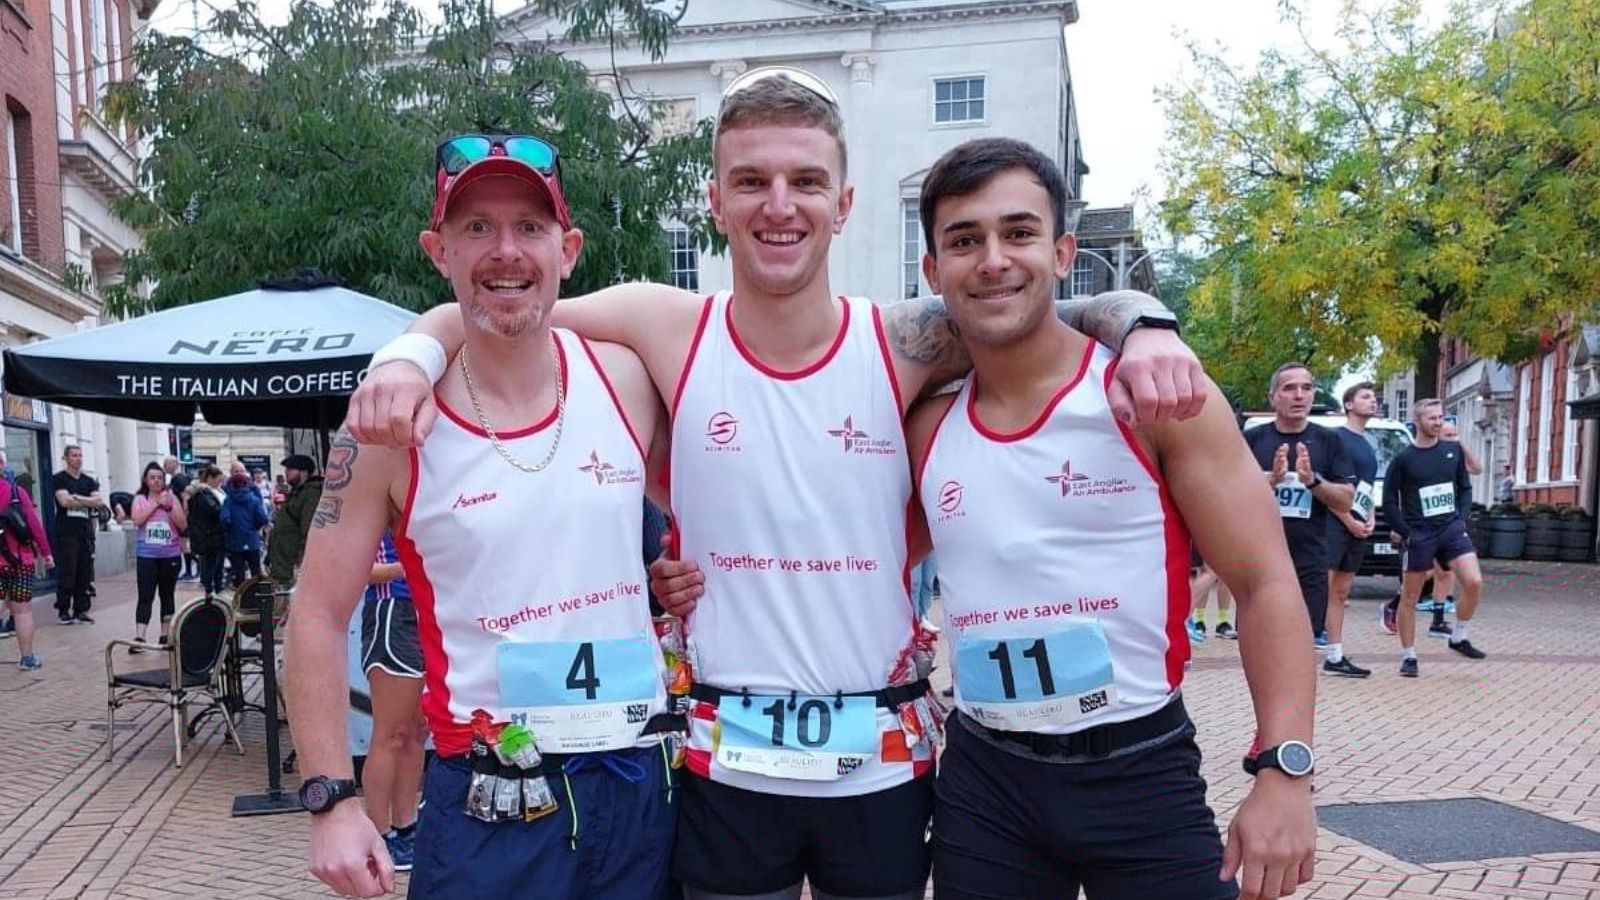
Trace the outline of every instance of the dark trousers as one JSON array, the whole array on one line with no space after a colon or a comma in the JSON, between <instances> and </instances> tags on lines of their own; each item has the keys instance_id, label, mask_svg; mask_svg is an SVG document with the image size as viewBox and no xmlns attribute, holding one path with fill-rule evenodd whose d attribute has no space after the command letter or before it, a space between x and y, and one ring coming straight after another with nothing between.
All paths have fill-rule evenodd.
<instances>
[{"instance_id":1,"label":"dark trousers","mask_svg":"<svg viewBox=\"0 0 1600 900\"><path fill-rule=\"evenodd\" d=\"M259 577L262 573L260 552L255 550L234 551L230 549L227 553L231 574L231 585L236 588L245 580L245 572L247 567L251 577Z\"/></svg>"},{"instance_id":2,"label":"dark trousers","mask_svg":"<svg viewBox=\"0 0 1600 900\"><path fill-rule=\"evenodd\" d=\"M82 528L70 521L59 531L54 549L57 572L57 595L55 607L59 615L80 615L89 612L91 604L90 592L93 584L95 535L93 528L85 520Z\"/></svg>"},{"instance_id":3,"label":"dark trousers","mask_svg":"<svg viewBox=\"0 0 1600 900\"><path fill-rule=\"evenodd\" d=\"M175 588L182 562L180 557L158 559L141 557L136 560L137 588L136 623L144 626L150 622L153 604L159 590L161 604L160 612L162 621L170 620L175 610Z\"/></svg>"},{"instance_id":4,"label":"dark trousers","mask_svg":"<svg viewBox=\"0 0 1600 900\"><path fill-rule=\"evenodd\" d=\"M1314 636L1325 631L1325 624L1329 590L1326 560L1315 560L1305 564L1296 559L1296 574L1311 624Z\"/></svg>"},{"instance_id":5,"label":"dark trousers","mask_svg":"<svg viewBox=\"0 0 1600 900\"><path fill-rule=\"evenodd\" d=\"M223 592L223 572L224 550L219 550L199 554L199 574L202 587L207 596L217 596Z\"/></svg>"}]
</instances>

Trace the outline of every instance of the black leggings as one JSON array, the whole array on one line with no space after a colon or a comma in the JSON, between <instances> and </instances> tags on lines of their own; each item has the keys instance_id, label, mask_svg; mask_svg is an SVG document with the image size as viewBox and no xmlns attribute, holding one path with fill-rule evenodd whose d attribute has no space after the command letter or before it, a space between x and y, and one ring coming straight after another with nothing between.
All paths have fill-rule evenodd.
<instances>
[{"instance_id":1,"label":"black leggings","mask_svg":"<svg viewBox=\"0 0 1600 900\"><path fill-rule=\"evenodd\" d=\"M181 558L149 558L141 557L136 560L137 576L137 592L136 623L146 625L150 622L153 603L159 588L161 604L161 618L164 622L173 616L175 609L175 589L182 562Z\"/></svg>"},{"instance_id":2,"label":"black leggings","mask_svg":"<svg viewBox=\"0 0 1600 900\"><path fill-rule=\"evenodd\" d=\"M247 567L251 577L258 577L262 574L260 554L260 550L250 550L238 551L228 550L228 561L231 572L231 585L236 588L242 584L246 577L245 572Z\"/></svg>"},{"instance_id":3,"label":"black leggings","mask_svg":"<svg viewBox=\"0 0 1600 900\"><path fill-rule=\"evenodd\" d=\"M223 573L224 551L220 549L213 552L199 553L199 573L202 587L207 596L217 596L223 594Z\"/></svg>"}]
</instances>

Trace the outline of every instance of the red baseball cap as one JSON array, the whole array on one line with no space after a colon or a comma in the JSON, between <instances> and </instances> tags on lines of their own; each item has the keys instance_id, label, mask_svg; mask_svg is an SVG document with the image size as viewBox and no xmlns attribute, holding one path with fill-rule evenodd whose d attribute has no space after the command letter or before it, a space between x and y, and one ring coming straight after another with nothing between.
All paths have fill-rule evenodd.
<instances>
[{"instance_id":1,"label":"red baseball cap","mask_svg":"<svg viewBox=\"0 0 1600 900\"><path fill-rule=\"evenodd\" d=\"M532 185L550 205L563 229L572 229L573 221L561 187L558 154L553 144L536 137L517 135L460 135L444 141L438 148L436 171L436 196L430 220L431 230L438 230L444 219L450 203L469 185L485 177L502 176L517 177Z\"/></svg>"}]
</instances>

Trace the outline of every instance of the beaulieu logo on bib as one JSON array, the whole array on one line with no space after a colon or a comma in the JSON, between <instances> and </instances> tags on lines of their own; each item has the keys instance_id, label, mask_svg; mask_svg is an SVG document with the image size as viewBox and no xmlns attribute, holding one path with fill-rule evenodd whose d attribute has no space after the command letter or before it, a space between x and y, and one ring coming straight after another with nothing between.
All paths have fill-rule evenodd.
<instances>
[{"instance_id":1,"label":"beaulieu logo on bib","mask_svg":"<svg viewBox=\"0 0 1600 900\"><path fill-rule=\"evenodd\" d=\"M940 488L936 503L939 514L936 520L941 523L966 516L965 512L960 509L964 494L964 487L958 481L948 480Z\"/></svg>"},{"instance_id":2,"label":"beaulieu logo on bib","mask_svg":"<svg viewBox=\"0 0 1600 900\"><path fill-rule=\"evenodd\" d=\"M1061 498L1112 495L1133 492L1137 487L1122 478L1103 478L1097 479L1083 473L1073 471L1070 460L1064 462L1059 472L1045 476L1046 481L1058 486Z\"/></svg>"},{"instance_id":3,"label":"beaulieu logo on bib","mask_svg":"<svg viewBox=\"0 0 1600 900\"><path fill-rule=\"evenodd\" d=\"M578 470L593 476L597 485L627 484L640 482L642 477L638 469L619 469L616 465L600 460L597 451L591 451L590 463L579 467Z\"/></svg>"},{"instance_id":4,"label":"beaulieu logo on bib","mask_svg":"<svg viewBox=\"0 0 1600 900\"><path fill-rule=\"evenodd\" d=\"M847 415L841 428L827 430L828 435L842 440L843 449L847 454L852 453L860 455L893 455L897 451L891 440L873 440L866 432L855 427L852 415Z\"/></svg>"},{"instance_id":5,"label":"beaulieu logo on bib","mask_svg":"<svg viewBox=\"0 0 1600 900\"><path fill-rule=\"evenodd\" d=\"M740 452L742 448L736 443L739 421L732 415L724 410L713 414L708 420L706 431L708 442L705 446L706 452Z\"/></svg>"}]
</instances>

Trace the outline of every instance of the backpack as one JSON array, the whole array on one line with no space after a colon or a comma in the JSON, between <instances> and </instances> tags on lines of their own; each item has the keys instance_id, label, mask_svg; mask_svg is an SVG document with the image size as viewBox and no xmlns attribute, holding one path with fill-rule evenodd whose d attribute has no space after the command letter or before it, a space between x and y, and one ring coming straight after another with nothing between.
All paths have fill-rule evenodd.
<instances>
[{"instance_id":1,"label":"backpack","mask_svg":"<svg viewBox=\"0 0 1600 900\"><path fill-rule=\"evenodd\" d=\"M12 551L9 544L4 538L7 533L16 538L19 544L29 546L34 544L35 540L21 506L21 490L13 478L8 477L4 480L10 489L9 502L0 514L0 553L9 565L20 566L23 562Z\"/></svg>"}]
</instances>

